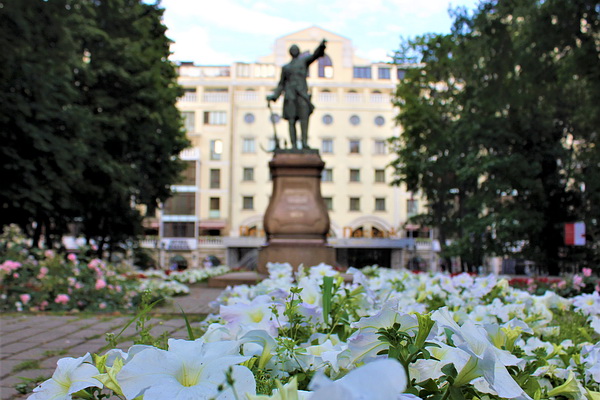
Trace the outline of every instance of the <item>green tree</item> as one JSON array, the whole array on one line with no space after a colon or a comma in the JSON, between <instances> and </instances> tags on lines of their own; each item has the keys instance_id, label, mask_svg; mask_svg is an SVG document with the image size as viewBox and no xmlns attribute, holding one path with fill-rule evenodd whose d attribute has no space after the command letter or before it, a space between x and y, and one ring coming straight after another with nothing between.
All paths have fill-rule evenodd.
<instances>
[{"instance_id":1,"label":"green tree","mask_svg":"<svg viewBox=\"0 0 600 400\"><path fill-rule=\"evenodd\" d=\"M78 91L77 85L81 62L76 39L73 34L80 20L70 5L71 1L59 0L44 2L35 0L3 1L0 10L0 44L3 54L0 58L0 124L0 159L2 164L3 176L0 188L0 224L17 223L27 230L37 243L43 230L47 241L59 238L66 228L66 224L77 214L77 205L74 199L77 185L81 180L81 156L85 149L86 126L89 116L86 109L77 105Z\"/></svg>"},{"instance_id":2,"label":"green tree","mask_svg":"<svg viewBox=\"0 0 600 400\"><path fill-rule=\"evenodd\" d=\"M93 1L86 0L4 1L0 10L0 33L5 55L2 59L2 103L5 107L0 112L3 166L9 177L0 190L1 224L16 222L27 228L35 238L43 232L47 240L54 231L58 239L65 231L68 223L77 222L86 236L100 243L100 253L106 243L113 245L135 236L140 232L142 215L138 209L145 208L151 212L170 195L170 184L176 181L183 165L176 156L188 145L175 103L182 90L176 83L176 67L168 60L170 43L165 34L166 28L161 21L163 10L157 5L145 4L138 0Z\"/></svg>"},{"instance_id":3,"label":"green tree","mask_svg":"<svg viewBox=\"0 0 600 400\"><path fill-rule=\"evenodd\" d=\"M170 195L170 184L176 181L184 165L175 158L188 145L175 104L182 91L176 84L176 69L168 59L170 42L165 35L166 28L161 21L163 10L154 5L144 4L138 0L92 1L86 5L85 13L91 24L81 33L82 50L88 60L85 70L86 77L82 103L95 115L91 126L92 148L100 151L90 156L85 165L81 196L83 208L83 231L87 237L96 239L100 243L113 244L139 233L141 216L135 205L145 205L151 212Z\"/></svg>"},{"instance_id":4,"label":"green tree","mask_svg":"<svg viewBox=\"0 0 600 400\"><path fill-rule=\"evenodd\" d=\"M451 35L414 41L413 47L422 46L423 64L418 73L409 74L398 90L398 105L409 108L408 101L421 105L430 101L431 87L451 87L450 83L458 82L458 91L452 94L452 101L444 100L434 114L438 118L448 114L452 121L442 135L457 138L459 148L452 147L427 132L431 125L420 128L407 119L405 110L400 112L399 119L405 130L398 143L420 149L421 156L448 154L448 170L455 174L458 187L449 190L458 191L458 214L450 223L455 232L455 241L450 251L476 263L482 254L495 255L514 254L516 248L520 256L534 260L553 274L558 273L560 260L564 253L562 233L564 223L579 219L585 219L593 234L597 235L597 213L588 202L595 194L587 186L597 187L598 175L589 169L599 161L595 144L598 124L598 67L598 45L598 7L591 1L560 1L514 0L510 1L486 1L471 15L463 10L456 10L454 30ZM419 173L432 174L428 166L417 163L399 150L399 179L405 179L401 171L413 168ZM403 87L414 84L416 76L430 81L429 87L420 84L421 97L406 98ZM429 199L432 207L428 215L432 217L440 197L430 196L431 182L423 181L419 187ZM593 262L594 257L586 257L584 261ZM436 75L431 72L437 69L444 71ZM591 245L587 255L594 255ZM447 189L438 182L439 190Z\"/></svg>"}]
</instances>

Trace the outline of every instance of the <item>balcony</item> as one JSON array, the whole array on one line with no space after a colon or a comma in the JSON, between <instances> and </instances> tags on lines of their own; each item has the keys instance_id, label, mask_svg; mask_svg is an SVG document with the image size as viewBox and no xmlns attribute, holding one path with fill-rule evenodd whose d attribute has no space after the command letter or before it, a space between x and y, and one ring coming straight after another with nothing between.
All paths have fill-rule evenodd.
<instances>
[{"instance_id":1,"label":"balcony","mask_svg":"<svg viewBox=\"0 0 600 400\"><path fill-rule=\"evenodd\" d=\"M339 100L337 94L324 92L325 93L319 93L318 96L318 100L319 102L328 103L335 103Z\"/></svg>"},{"instance_id":2,"label":"balcony","mask_svg":"<svg viewBox=\"0 0 600 400\"><path fill-rule=\"evenodd\" d=\"M196 147L192 148L184 149L184 150L180 152L180 158L183 160L187 161L191 161L200 160L200 149Z\"/></svg>"},{"instance_id":3,"label":"balcony","mask_svg":"<svg viewBox=\"0 0 600 400\"><path fill-rule=\"evenodd\" d=\"M220 210L209 210L209 218L212 219L219 219L221 216Z\"/></svg>"},{"instance_id":4,"label":"balcony","mask_svg":"<svg viewBox=\"0 0 600 400\"><path fill-rule=\"evenodd\" d=\"M198 243L200 248L207 247L224 247L223 241L223 237L217 236L202 236L198 238Z\"/></svg>"},{"instance_id":5,"label":"balcony","mask_svg":"<svg viewBox=\"0 0 600 400\"><path fill-rule=\"evenodd\" d=\"M346 102L349 103L354 103L354 104L363 102L363 97L361 94L357 93L346 93L345 98Z\"/></svg>"},{"instance_id":6,"label":"balcony","mask_svg":"<svg viewBox=\"0 0 600 400\"><path fill-rule=\"evenodd\" d=\"M184 102L196 102L197 100L197 95L196 93L188 92L189 93L185 93L181 98L180 96L179 101Z\"/></svg>"},{"instance_id":7,"label":"balcony","mask_svg":"<svg viewBox=\"0 0 600 400\"><path fill-rule=\"evenodd\" d=\"M390 96L386 94L376 93L374 93L370 95L370 102L373 103L388 103L392 100L390 100Z\"/></svg>"},{"instance_id":8,"label":"balcony","mask_svg":"<svg viewBox=\"0 0 600 400\"><path fill-rule=\"evenodd\" d=\"M161 247L167 250L183 251L194 250L198 249L198 241L194 238L163 238L161 242Z\"/></svg>"},{"instance_id":9,"label":"balcony","mask_svg":"<svg viewBox=\"0 0 600 400\"><path fill-rule=\"evenodd\" d=\"M179 67L179 76L182 77L230 77L231 73L231 70L229 66L193 66L183 65Z\"/></svg>"},{"instance_id":10,"label":"balcony","mask_svg":"<svg viewBox=\"0 0 600 400\"><path fill-rule=\"evenodd\" d=\"M257 92L251 91L239 91L235 93L235 97L236 101L243 102L257 102L260 100L259 95ZM263 101L265 101L264 98Z\"/></svg>"},{"instance_id":11,"label":"balcony","mask_svg":"<svg viewBox=\"0 0 600 400\"><path fill-rule=\"evenodd\" d=\"M208 92L203 94L203 102L208 103L225 103L229 102L229 94L226 92L218 92L210 93L212 92Z\"/></svg>"}]
</instances>

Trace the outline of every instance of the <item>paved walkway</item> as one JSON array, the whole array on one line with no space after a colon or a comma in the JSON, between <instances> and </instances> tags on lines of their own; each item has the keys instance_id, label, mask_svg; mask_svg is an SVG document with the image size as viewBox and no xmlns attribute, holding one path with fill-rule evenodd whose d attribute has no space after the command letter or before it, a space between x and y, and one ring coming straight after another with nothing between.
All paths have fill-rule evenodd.
<instances>
[{"instance_id":1,"label":"paved walkway","mask_svg":"<svg viewBox=\"0 0 600 400\"><path fill-rule=\"evenodd\" d=\"M107 314L89 315L74 315L17 314L0 314L0 400L26 399L28 395L20 394L15 386L24 382L23 378L40 381L50 378L55 369L57 360L64 357L80 357L86 354L107 350L106 333L118 333L130 321L132 316ZM198 285L190 288L190 295L174 298L172 302L152 312L153 318L148 324L151 328L151 333L154 337L166 331L170 337L187 339L187 331L179 306L184 310L192 326L201 321L205 314L212 312L210 304L221 292L221 288L210 288L205 285ZM135 335L135 324L131 324L121 336L118 347L125 350L132 344L131 338Z\"/></svg>"}]
</instances>

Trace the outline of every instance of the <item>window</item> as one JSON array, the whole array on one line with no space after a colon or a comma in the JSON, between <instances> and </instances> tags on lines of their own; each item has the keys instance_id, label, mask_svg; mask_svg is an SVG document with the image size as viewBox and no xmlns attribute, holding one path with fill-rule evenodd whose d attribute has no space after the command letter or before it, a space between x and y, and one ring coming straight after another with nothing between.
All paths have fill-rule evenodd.
<instances>
[{"instance_id":1,"label":"window","mask_svg":"<svg viewBox=\"0 0 600 400\"><path fill-rule=\"evenodd\" d=\"M349 152L353 154L359 154L360 152L360 140L356 139L354 139L349 141Z\"/></svg>"},{"instance_id":2,"label":"window","mask_svg":"<svg viewBox=\"0 0 600 400\"><path fill-rule=\"evenodd\" d=\"M385 211L386 207L385 206L385 198L375 198L375 211Z\"/></svg>"},{"instance_id":3,"label":"window","mask_svg":"<svg viewBox=\"0 0 600 400\"><path fill-rule=\"evenodd\" d=\"M218 218L220 218L220 198L216 197L213 197L209 198L209 218L213 219Z\"/></svg>"},{"instance_id":4,"label":"window","mask_svg":"<svg viewBox=\"0 0 600 400\"><path fill-rule=\"evenodd\" d=\"M243 180L246 181L254 181L254 168L252 167L245 167L243 170Z\"/></svg>"},{"instance_id":5,"label":"window","mask_svg":"<svg viewBox=\"0 0 600 400\"><path fill-rule=\"evenodd\" d=\"M397 78L400 80L404 79L406 72L406 71L402 69L398 69L397 72Z\"/></svg>"},{"instance_id":6,"label":"window","mask_svg":"<svg viewBox=\"0 0 600 400\"><path fill-rule=\"evenodd\" d=\"M385 123L385 118L382 116L376 116L374 120L376 126L383 126Z\"/></svg>"},{"instance_id":7,"label":"window","mask_svg":"<svg viewBox=\"0 0 600 400\"><path fill-rule=\"evenodd\" d=\"M204 124L209 125L225 125L226 123L226 112L224 111L208 111L204 112Z\"/></svg>"},{"instance_id":8,"label":"window","mask_svg":"<svg viewBox=\"0 0 600 400\"><path fill-rule=\"evenodd\" d=\"M184 127L187 133L188 132L195 132L195 112L182 112L182 116L184 121Z\"/></svg>"},{"instance_id":9,"label":"window","mask_svg":"<svg viewBox=\"0 0 600 400\"><path fill-rule=\"evenodd\" d=\"M181 174L181 180L176 184L185 185L195 185L196 183L196 162L194 161L185 161L186 168L184 170Z\"/></svg>"},{"instance_id":10,"label":"window","mask_svg":"<svg viewBox=\"0 0 600 400\"><path fill-rule=\"evenodd\" d=\"M244 121L249 124L253 123L255 120L255 118L254 114L250 113L246 113L244 116Z\"/></svg>"},{"instance_id":11,"label":"window","mask_svg":"<svg viewBox=\"0 0 600 400\"><path fill-rule=\"evenodd\" d=\"M321 78L332 78L333 76L333 71L332 62L329 56L325 55L324 56L318 59L318 76Z\"/></svg>"},{"instance_id":12,"label":"window","mask_svg":"<svg viewBox=\"0 0 600 400\"><path fill-rule=\"evenodd\" d=\"M356 126L360 124L360 117L356 115L352 115L349 120L351 124L351 125Z\"/></svg>"},{"instance_id":13,"label":"window","mask_svg":"<svg viewBox=\"0 0 600 400\"><path fill-rule=\"evenodd\" d=\"M221 160L221 156L223 152L223 142L220 140L211 140L210 143L210 159L213 160Z\"/></svg>"},{"instance_id":14,"label":"window","mask_svg":"<svg viewBox=\"0 0 600 400\"><path fill-rule=\"evenodd\" d=\"M407 202L407 215L409 218L413 216L417 215L418 211L418 201L414 199L408 199Z\"/></svg>"},{"instance_id":15,"label":"window","mask_svg":"<svg viewBox=\"0 0 600 400\"><path fill-rule=\"evenodd\" d=\"M210 172L210 188L213 189L219 189L220 187L220 181L221 176L220 169L211 169Z\"/></svg>"},{"instance_id":16,"label":"window","mask_svg":"<svg viewBox=\"0 0 600 400\"><path fill-rule=\"evenodd\" d=\"M354 67L353 73L353 77L355 78L362 79L371 79L371 67L369 66L367 67Z\"/></svg>"},{"instance_id":17,"label":"window","mask_svg":"<svg viewBox=\"0 0 600 400\"><path fill-rule=\"evenodd\" d=\"M390 79L391 77L391 72L390 68L380 67L378 69L378 79Z\"/></svg>"},{"instance_id":18,"label":"window","mask_svg":"<svg viewBox=\"0 0 600 400\"><path fill-rule=\"evenodd\" d=\"M323 197L323 199L325 203L326 208L328 211L332 211L333 209L333 202L332 197Z\"/></svg>"},{"instance_id":19,"label":"window","mask_svg":"<svg viewBox=\"0 0 600 400\"><path fill-rule=\"evenodd\" d=\"M360 211L360 198L356 197L352 197L350 198L349 209L351 211Z\"/></svg>"},{"instance_id":20,"label":"window","mask_svg":"<svg viewBox=\"0 0 600 400\"><path fill-rule=\"evenodd\" d=\"M195 226L194 222L164 222L164 237L185 237L192 238L196 235L194 235Z\"/></svg>"},{"instance_id":21,"label":"window","mask_svg":"<svg viewBox=\"0 0 600 400\"><path fill-rule=\"evenodd\" d=\"M243 139L242 152L245 153L255 153L255 139L253 138L245 138Z\"/></svg>"},{"instance_id":22,"label":"window","mask_svg":"<svg viewBox=\"0 0 600 400\"><path fill-rule=\"evenodd\" d=\"M333 120L333 117L331 115L327 114L325 114L322 118L322 120L323 124L328 125L332 124Z\"/></svg>"},{"instance_id":23,"label":"window","mask_svg":"<svg viewBox=\"0 0 600 400\"><path fill-rule=\"evenodd\" d=\"M374 143L374 154L382 155L386 154L386 144L385 140L375 140Z\"/></svg>"},{"instance_id":24,"label":"window","mask_svg":"<svg viewBox=\"0 0 600 400\"><path fill-rule=\"evenodd\" d=\"M165 203L163 211L165 215L195 215L195 193L176 193L175 195L168 199Z\"/></svg>"},{"instance_id":25,"label":"window","mask_svg":"<svg viewBox=\"0 0 600 400\"><path fill-rule=\"evenodd\" d=\"M253 200L254 200L253 196L243 196L243 209L246 210L252 210L254 209L254 205Z\"/></svg>"},{"instance_id":26,"label":"window","mask_svg":"<svg viewBox=\"0 0 600 400\"><path fill-rule=\"evenodd\" d=\"M271 114L270 119L271 122L276 124L280 121L281 117L279 114L275 113L273 114Z\"/></svg>"},{"instance_id":27,"label":"window","mask_svg":"<svg viewBox=\"0 0 600 400\"><path fill-rule=\"evenodd\" d=\"M360 182L360 170L358 169L350 169L350 182Z\"/></svg>"},{"instance_id":28,"label":"window","mask_svg":"<svg viewBox=\"0 0 600 400\"><path fill-rule=\"evenodd\" d=\"M323 170L322 173L321 181L326 182L332 182L333 180L333 174L332 169L328 168Z\"/></svg>"},{"instance_id":29,"label":"window","mask_svg":"<svg viewBox=\"0 0 600 400\"><path fill-rule=\"evenodd\" d=\"M385 183L385 170L383 169L375 169L375 177L374 179L376 183Z\"/></svg>"},{"instance_id":30,"label":"window","mask_svg":"<svg viewBox=\"0 0 600 400\"><path fill-rule=\"evenodd\" d=\"M322 143L321 150L322 148L322 153L333 153L333 139L322 139Z\"/></svg>"}]
</instances>

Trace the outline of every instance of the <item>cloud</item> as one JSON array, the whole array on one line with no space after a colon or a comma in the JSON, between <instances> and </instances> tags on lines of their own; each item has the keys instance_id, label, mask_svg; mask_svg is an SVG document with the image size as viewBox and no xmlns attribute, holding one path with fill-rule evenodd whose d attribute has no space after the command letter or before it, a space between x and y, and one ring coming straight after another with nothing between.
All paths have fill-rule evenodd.
<instances>
[{"instance_id":1,"label":"cloud","mask_svg":"<svg viewBox=\"0 0 600 400\"><path fill-rule=\"evenodd\" d=\"M268 5L263 4L244 6L239 1L229 0L210 1L210 7L207 7L208 2L192 0L165 0L162 4L166 11L165 21L172 19L184 20L186 24L194 23L198 25L225 29L232 33L241 33L255 35L270 35L274 34L278 35L306 27L310 23L303 21L299 21L281 16L270 14ZM280 9L273 10L281 13Z\"/></svg>"},{"instance_id":2,"label":"cloud","mask_svg":"<svg viewBox=\"0 0 600 400\"><path fill-rule=\"evenodd\" d=\"M330 0L326 2L318 0L162 0L161 6L165 8L164 21L169 29L167 34L176 42L172 47L173 59L211 65L242 61L251 62L268 53L276 38L316 25L351 39L359 56L376 61L388 59L387 55L397 48L400 36L411 37L428 32L448 32L450 27L450 19L447 13L450 1L454 6L464 4L472 9L478 0L428 0L421 2L410 0Z\"/></svg>"},{"instance_id":3,"label":"cloud","mask_svg":"<svg viewBox=\"0 0 600 400\"><path fill-rule=\"evenodd\" d=\"M194 61L199 64L204 65L227 65L239 60L234 60L231 54L221 51L216 50L213 46L214 42L210 41L210 36L206 29L199 26L195 26L184 29L179 28L169 29L166 36L173 36L179 38L171 45L172 59L178 61Z\"/></svg>"}]
</instances>

